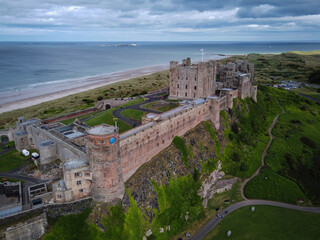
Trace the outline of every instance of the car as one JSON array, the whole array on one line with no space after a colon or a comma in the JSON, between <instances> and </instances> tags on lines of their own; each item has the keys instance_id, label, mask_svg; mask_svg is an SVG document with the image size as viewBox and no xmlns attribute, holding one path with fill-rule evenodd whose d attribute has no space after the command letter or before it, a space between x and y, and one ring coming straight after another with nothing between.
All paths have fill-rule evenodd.
<instances>
[{"instance_id":1,"label":"car","mask_svg":"<svg viewBox=\"0 0 320 240\"><path fill-rule=\"evenodd\" d=\"M228 211L225 211L225 214L228 214Z\"/></svg>"}]
</instances>

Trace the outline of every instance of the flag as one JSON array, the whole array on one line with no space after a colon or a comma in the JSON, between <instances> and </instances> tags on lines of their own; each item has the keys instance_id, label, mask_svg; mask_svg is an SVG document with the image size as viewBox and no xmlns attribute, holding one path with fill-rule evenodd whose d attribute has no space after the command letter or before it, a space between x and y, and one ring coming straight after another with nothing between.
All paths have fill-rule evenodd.
<instances>
[{"instance_id":1,"label":"flag","mask_svg":"<svg viewBox=\"0 0 320 240\"><path fill-rule=\"evenodd\" d=\"M205 49L201 49L199 50L203 52L204 50Z\"/></svg>"}]
</instances>

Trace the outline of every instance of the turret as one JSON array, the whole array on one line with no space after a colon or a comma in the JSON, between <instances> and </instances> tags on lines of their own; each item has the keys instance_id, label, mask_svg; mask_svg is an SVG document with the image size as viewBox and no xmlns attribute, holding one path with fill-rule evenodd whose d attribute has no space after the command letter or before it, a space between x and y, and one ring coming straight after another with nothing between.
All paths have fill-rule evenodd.
<instances>
[{"instance_id":1,"label":"turret","mask_svg":"<svg viewBox=\"0 0 320 240\"><path fill-rule=\"evenodd\" d=\"M93 187L91 193L92 196L95 200L105 202L111 202L117 199L122 199L124 192L124 183L122 175L119 142L119 137L118 130L116 127L103 124L88 130L87 153L91 168L92 172Z\"/></svg>"}]
</instances>

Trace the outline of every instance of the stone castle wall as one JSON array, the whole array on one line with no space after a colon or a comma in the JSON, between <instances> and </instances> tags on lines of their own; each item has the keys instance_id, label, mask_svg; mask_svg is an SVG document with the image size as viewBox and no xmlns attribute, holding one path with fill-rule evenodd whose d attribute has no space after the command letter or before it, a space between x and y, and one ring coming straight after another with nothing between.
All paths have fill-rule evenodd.
<instances>
[{"instance_id":1,"label":"stone castle wall","mask_svg":"<svg viewBox=\"0 0 320 240\"><path fill-rule=\"evenodd\" d=\"M192 106L165 119L158 122L152 122L132 130L135 133L126 137L130 132L126 132L120 136L120 149L122 165L122 172L124 180L125 181L131 177L138 168L166 148L172 143L174 136L183 136L188 130L193 128L203 121L210 119L210 114L209 107L212 102L208 100L197 106Z\"/></svg>"},{"instance_id":2,"label":"stone castle wall","mask_svg":"<svg viewBox=\"0 0 320 240\"><path fill-rule=\"evenodd\" d=\"M56 143L56 147L57 159L59 158L61 161L65 162L69 160L76 159L86 159L86 153L82 151L71 143L61 139L48 132L45 130L38 127L30 126L32 127L28 127L29 139L32 139L33 147L38 148L40 142L42 142L47 140L51 140Z\"/></svg>"}]
</instances>

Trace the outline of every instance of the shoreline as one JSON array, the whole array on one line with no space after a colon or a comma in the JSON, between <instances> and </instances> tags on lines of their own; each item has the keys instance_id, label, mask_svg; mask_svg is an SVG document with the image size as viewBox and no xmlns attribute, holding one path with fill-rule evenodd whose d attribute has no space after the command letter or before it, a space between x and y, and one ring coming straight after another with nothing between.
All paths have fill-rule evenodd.
<instances>
[{"instance_id":1,"label":"shoreline","mask_svg":"<svg viewBox=\"0 0 320 240\"><path fill-rule=\"evenodd\" d=\"M160 65L149 66L121 71L97 75L74 79L70 79L70 81L59 81L46 84L39 87L13 92L6 92L0 95L0 114L11 111L24 108L57 99L78 93L83 92L114 83L124 81L133 78L148 75L160 71L169 70L169 65L159 64ZM230 57L234 55L227 54L223 55L216 55L209 59L218 60ZM196 60L194 63L200 62Z\"/></svg>"},{"instance_id":2,"label":"shoreline","mask_svg":"<svg viewBox=\"0 0 320 240\"><path fill-rule=\"evenodd\" d=\"M37 88L29 89L21 91L2 94L0 98L0 114L22 108L28 107L42 103L71 95L100 87L114 83L124 81L133 78L151 74L157 72L167 70L169 69L169 66L161 65L154 65L156 66L143 67L141 68L112 73L104 75L98 76L93 76L71 81L61 84L58 83L56 87L54 83L42 86Z\"/></svg>"}]
</instances>

